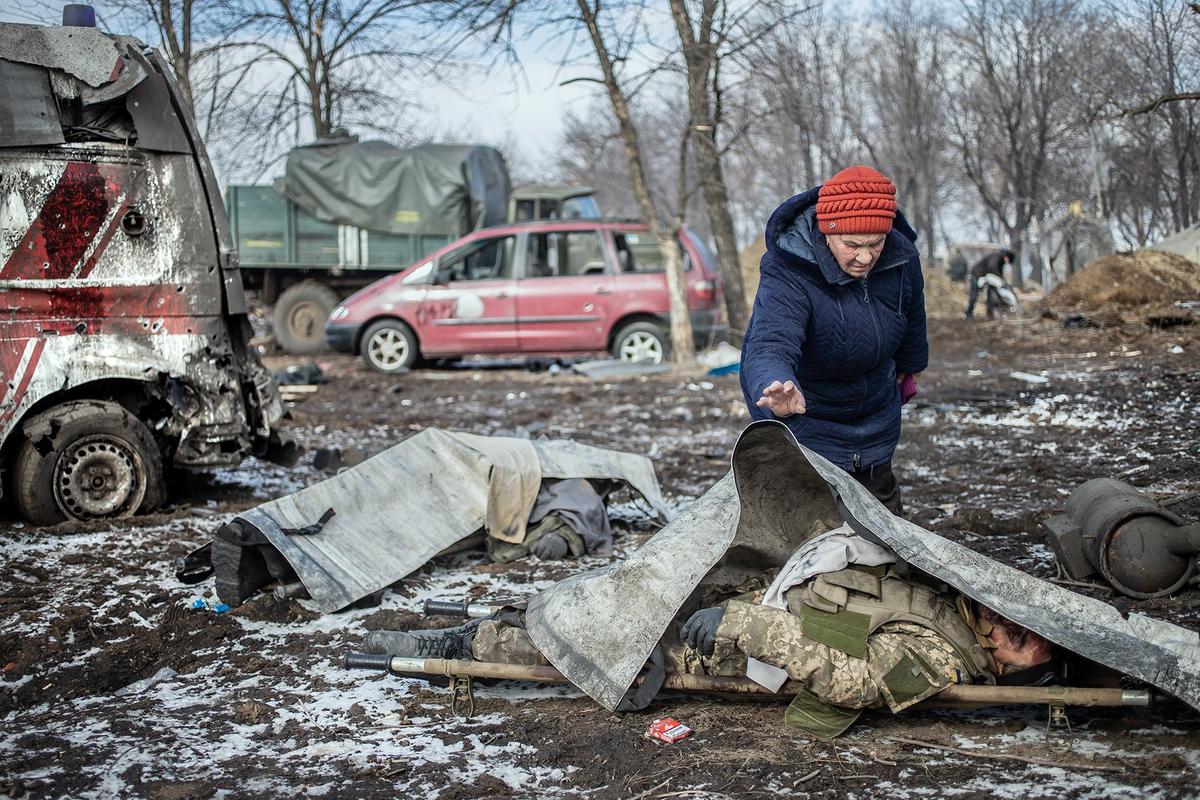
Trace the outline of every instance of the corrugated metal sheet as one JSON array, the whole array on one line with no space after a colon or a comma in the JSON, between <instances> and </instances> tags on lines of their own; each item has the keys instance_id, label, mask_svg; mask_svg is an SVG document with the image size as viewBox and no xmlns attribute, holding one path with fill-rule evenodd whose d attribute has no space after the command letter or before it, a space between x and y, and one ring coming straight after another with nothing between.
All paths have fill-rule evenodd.
<instances>
[{"instance_id":1,"label":"corrugated metal sheet","mask_svg":"<svg viewBox=\"0 0 1200 800\"><path fill-rule=\"evenodd\" d=\"M312 599L325 611L336 611L410 574L440 552L485 526L493 469L505 448L532 448L545 478L594 478L626 481L644 496L651 506L665 515L667 507L661 495L649 458L584 446L572 442L538 441L450 433L430 428L348 470L297 493L260 505L236 518L259 529L293 566ZM288 536L282 531L314 524L330 507L336 514L316 536Z\"/></svg>"}]
</instances>

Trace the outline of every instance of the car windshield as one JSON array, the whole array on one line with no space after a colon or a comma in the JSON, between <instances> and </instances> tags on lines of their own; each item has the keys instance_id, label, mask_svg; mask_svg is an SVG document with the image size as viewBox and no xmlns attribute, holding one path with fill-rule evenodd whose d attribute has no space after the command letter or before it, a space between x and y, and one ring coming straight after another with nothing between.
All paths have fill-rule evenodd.
<instances>
[{"instance_id":1,"label":"car windshield","mask_svg":"<svg viewBox=\"0 0 1200 800\"><path fill-rule=\"evenodd\" d=\"M597 203L592 195L584 195L564 200L561 215L563 219L599 219L601 215Z\"/></svg>"}]
</instances>

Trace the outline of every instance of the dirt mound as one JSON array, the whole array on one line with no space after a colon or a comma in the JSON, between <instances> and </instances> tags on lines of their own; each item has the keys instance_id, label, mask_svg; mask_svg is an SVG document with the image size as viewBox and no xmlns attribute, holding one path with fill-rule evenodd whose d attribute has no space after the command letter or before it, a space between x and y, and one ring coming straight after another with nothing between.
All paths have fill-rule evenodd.
<instances>
[{"instance_id":1,"label":"dirt mound","mask_svg":"<svg viewBox=\"0 0 1200 800\"><path fill-rule=\"evenodd\" d=\"M923 270L925 285L925 305L927 317L933 319L952 319L961 317L964 312L967 300L966 284L955 282L939 268L927 268Z\"/></svg>"},{"instance_id":2,"label":"dirt mound","mask_svg":"<svg viewBox=\"0 0 1200 800\"><path fill-rule=\"evenodd\" d=\"M1123 321L1145 321L1148 317L1159 316L1176 302L1200 299L1200 265L1178 254L1149 250L1140 250L1133 253L1109 255L1091 262L1050 293L1041 304L1042 310L1053 315L1076 313L1113 316Z\"/></svg>"}]
</instances>

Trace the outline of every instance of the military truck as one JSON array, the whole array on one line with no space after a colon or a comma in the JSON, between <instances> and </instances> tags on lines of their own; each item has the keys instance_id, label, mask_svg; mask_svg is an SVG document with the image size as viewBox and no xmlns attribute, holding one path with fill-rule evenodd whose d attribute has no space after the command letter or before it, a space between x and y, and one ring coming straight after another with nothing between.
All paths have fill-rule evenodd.
<instances>
[{"instance_id":1,"label":"military truck","mask_svg":"<svg viewBox=\"0 0 1200 800\"><path fill-rule=\"evenodd\" d=\"M323 349L323 324L340 300L388 273L399 271L462 236L477 229L513 221L600 217L590 188L578 186L532 186L513 191L503 157L493 147L431 144L403 150L387 143L344 137L296 149L289 154L284 176L272 186L230 185L225 199L247 289L257 290L263 303L270 304L274 339L285 352L305 355Z\"/></svg>"},{"instance_id":2,"label":"military truck","mask_svg":"<svg viewBox=\"0 0 1200 800\"><path fill-rule=\"evenodd\" d=\"M273 378L249 345L250 328L238 265L213 172L191 114L164 59L137 39L100 33L88 6L67 6L62 28L0 23L0 471L0 495L34 524L125 516L155 509L165 498L165 469L233 466L251 454L288 462L296 451L279 427L285 412Z\"/></svg>"}]
</instances>

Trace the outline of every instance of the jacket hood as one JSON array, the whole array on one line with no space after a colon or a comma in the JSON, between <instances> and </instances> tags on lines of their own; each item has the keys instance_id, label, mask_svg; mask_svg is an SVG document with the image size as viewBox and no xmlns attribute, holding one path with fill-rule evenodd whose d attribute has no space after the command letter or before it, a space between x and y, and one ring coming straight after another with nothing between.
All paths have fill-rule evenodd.
<instances>
[{"instance_id":1,"label":"jacket hood","mask_svg":"<svg viewBox=\"0 0 1200 800\"><path fill-rule=\"evenodd\" d=\"M816 223L816 207L820 185L785 200L771 215L767 223L765 235L767 250L795 268L806 264L818 268L827 282L834 284L848 283L855 280L839 267L828 246L825 235L818 230ZM884 266L901 263L919 255L914 243L918 236L901 212L899 210L877 263Z\"/></svg>"}]
</instances>

